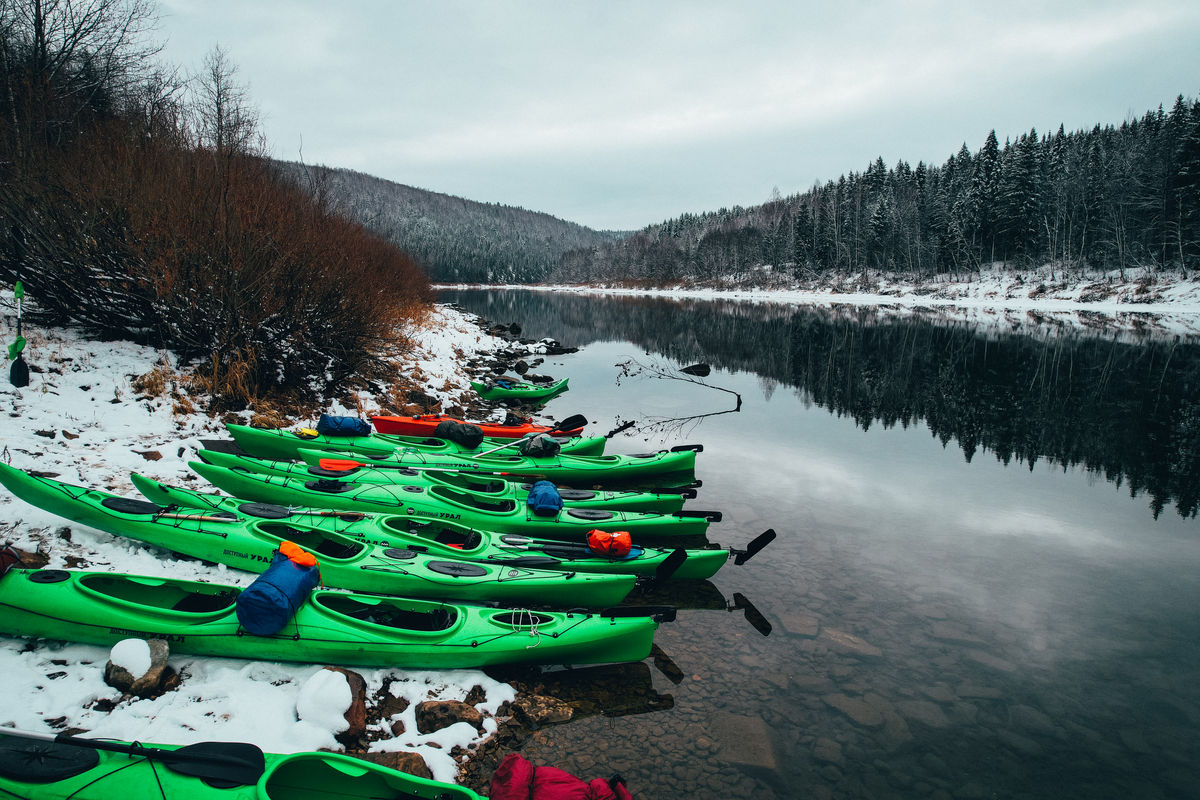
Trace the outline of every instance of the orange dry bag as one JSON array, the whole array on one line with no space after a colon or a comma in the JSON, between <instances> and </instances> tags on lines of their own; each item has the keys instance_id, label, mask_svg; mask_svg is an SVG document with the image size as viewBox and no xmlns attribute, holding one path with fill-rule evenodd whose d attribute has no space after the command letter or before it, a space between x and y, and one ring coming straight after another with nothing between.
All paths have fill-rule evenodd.
<instances>
[{"instance_id":1,"label":"orange dry bag","mask_svg":"<svg viewBox=\"0 0 1200 800\"><path fill-rule=\"evenodd\" d=\"M629 555L632 546L630 533L625 531L610 532L597 530L591 530L587 537L588 548L594 553L611 558L623 558Z\"/></svg>"}]
</instances>

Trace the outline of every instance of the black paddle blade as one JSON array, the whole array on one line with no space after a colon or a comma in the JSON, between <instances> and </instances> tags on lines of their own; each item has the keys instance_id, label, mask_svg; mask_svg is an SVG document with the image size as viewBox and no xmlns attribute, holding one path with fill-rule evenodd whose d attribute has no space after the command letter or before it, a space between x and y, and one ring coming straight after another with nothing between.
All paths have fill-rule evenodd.
<instances>
[{"instance_id":1,"label":"black paddle blade","mask_svg":"<svg viewBox=\"0 0 1200 800\"><path fill-rule=\"evenodd\" d=\"M711 371L710 365L702 363L698 363L680 369L680 373L701 377L705 377L709 375Z\"/></svg>"},{"instance_id":2,"label":"black paddle blade","mask_svg":"<svg viewBox=\"0 0 1200 800\"><path fill-rule=\"evenodd\" d=\"M685 676L683 672L667 654L656 644L652 644L651 653L654 665L658 670L674 684L677 685L681 683Z\"/></svg>"},{"instance_id":3,"label":"black paddle blade","mask_svg":"<svg viewBox=\"0 0 1200 800\"><path fill-rule=\"evenodd\" d=\"M776 537L776 532L772 529L768 529L751 541L744 550L731 550L731 553L735 556L734 563L739 566L744 564L773 541Z\"/></svg>"},{"instance_id":4,"label":"black paddle blade","mask_svg":"<svg viewBox=\"0 0 1200 800\"><path fill-rule=\"evenodd\" d=\"M668 557L661 562L656 570L655 577L655 581L665 581L670 579L673 575L683 564L687 559L687 553L685 549L679 548L673 551Z\"/></svg>"},{"instance_id":5,"label":"black paddle blade","mask_svg":"<svg viewBox=\"0 0 1200 800\"><path fill-rule=\"evenodd\" d=\"M170 751L152 748L156 755L150 757L158 759L174 772L200 778L206 783L216 788L227 788L256 784L266 769L263 751L253 744L230 742L202 742Z\"/></svg>"},{"instance_id":6,"label":"black paddle blade","mask_svg":"<svg viewBox=\"0 0 1200 800\"><path fill-rule=\"evenodd\" d=\"M29 382L29 368L22 355L18 355L12 363L10 367L10 381L13 386L19 388L28 386Z\"/></svg>"},{"instance_id":7,"label":"black paddle blade","mask_svg":"<svg viewBox=\"0 0 1200 800\"><path fill-rule=\"evenodd\" d=\"M754 629L764 636L769 636L772 631L772 625L745 596L739 593L734 593L733 598L733 609L739 609L743 610L744 617L751 625Z\"/></svg>"},{"instance_id":8,"label":"black paddle blade","mask_svg":"<svg viewBox=\"0 0 1200 800\"><path fill-rule=\"evenodd\" d=\"M588 420L582 414L575 414L568 417L558 423L551 431L547 431L548 435L557 432L567 431L582 427L588 424Z\"/></svg>"}]
</instances>

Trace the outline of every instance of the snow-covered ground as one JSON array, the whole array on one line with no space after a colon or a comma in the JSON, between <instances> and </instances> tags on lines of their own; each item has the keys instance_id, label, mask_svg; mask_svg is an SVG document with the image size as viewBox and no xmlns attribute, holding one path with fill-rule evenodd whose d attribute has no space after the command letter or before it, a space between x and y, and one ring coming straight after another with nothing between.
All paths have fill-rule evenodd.
<instances>
[{"instance_id":1,"label":"snow-covered ground","mask_svg":"<svg viewBox=\"0 0 1200 800\"><path fill-rule=\"evenodd\" d=\"M0 704L0 726L43 732L82 727L92 736L180 744L209 740L248 741L274 753L340 747L334 739L348 694L315 666L172 655L169 664L184 677L180 688L155 699L126 699L102 681L109 648L0 638L0 669L7 686ZM97 342L69 330L40 330L26 323L26 359L33 369L29 387L12 388L6 372L0 380L0 459L17 467L51 473L59 480L139 497L127 477L133 470L172 484L203 485L185 466L203 438L224 438L222 423L201 413L173 413L188 406L186 388L174 383L179 399L168 393L156 397L138 393L136 378L162 365L171 376L176 366L170 354L125 342ZM25 552L45 554L51 568L74 567L248 585L255 575L194 561L66 521L16 499L0 487L0 538ZM415 704L428 699L462 700L476 684L485 688L487 699L478 708L494 714L500 703L513 697L512 689L476 671L414 672L392 669L361 670L369 696L389 681L391 693L412 703L401 717L407 733L374 743L376 750L411 750L422 754L437 779L452 781L458 769L450 748L481 740L474 728L461 723L426 736L416 732ZM429 323L412 333L419 343L413 355L396 364L405 374L422 376L427 393L451 405L469 383L461 365L465 357L496 349L499 343L455 310L439 309ZM10 292L0 316L0 335L6 345L16 337ZM365 393L358 398L365 414L378 409ZM392 737L385 719L377 731ZM348 413L336 403L326 411Z\"/></svg>"}]
</instances>

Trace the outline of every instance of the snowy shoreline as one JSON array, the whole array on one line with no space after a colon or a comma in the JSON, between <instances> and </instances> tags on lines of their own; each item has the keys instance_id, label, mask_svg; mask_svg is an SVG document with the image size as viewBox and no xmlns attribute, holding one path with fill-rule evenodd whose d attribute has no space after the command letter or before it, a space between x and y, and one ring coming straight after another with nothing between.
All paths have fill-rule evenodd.
<instances>
[{"instance_id":1,"label":"snowy shoreline","mask_svg":"<svg viewBox=\"0 0 1200 800\"><path fill-rule=\"evenodd\" d=\"M342 723L340 713L320 713L338 697L316 698L316 715L299 710L314 705L314 685L320 691L322 666L172 655L168 664L183 677L181 687L150 700L124 695L102 681L109 648L2 637L0 641L0 671L9 682L8 700L0 705L0 725L44 733L83 728L89 736L171 744L216 740L253 742L270 753L343 748L334 737ZM182 408L204 403L171 377L162 395L139 393L136 378L162 366L173 377L178 366L172 354L127 342L96 342L73 330L44 330L25 322L26 358L32 369L30 386L16 389L5 378L0 386L0 406L8 417L0 433L0 458L18 468L39 470L62 481L139 498L127 475L135 471L170 484L204 487L185 465L203 439L226 438L221 420L198 411L175 413ZM476 747L498 729L500 705L515 699L514 689L476 670L360 669L369 698L385 691L410 703L406 710L369 726L372 753L405 750L421 754L436 780L454 782L461 763L452 749ZM80 568L248 586L255 575L189 559L73 523L29 505L0 488L0 537L51 568ZM447 406L458 404L470 386L464 363L497 350L507 343L482 331L469 314L438 307L427 324L412 332L417 347L396 363L397 374L419 376L427 394ZM417 704L426 700L464 701L478 685L487 697L475 705L485 715L482 732L462 722L425 735L419 732L413 717ZM358 392L354 408L332 401L325 410L333 413L370 415L379 408L367 392ZM6 307L0 317L0 336L11 342L15 335L15 315ZM393 722L404 724L404 734L392 735ZM244 423L253 411L236 415Z\"/></svg>"},{"instance_id":2,"label":"snowy shoreline","mask_svg":"<svg viewBox=\"0 0 1200 800\"><path fill-rule=\"evenodd\" d=\"M877 274L846 276L826 281L759 288L749 286L644 288L614 285L527 285L437 284L435 290L487 289L514 290L617 297L652 297L670 300L732 301L752 303L819 307L862 306L905 313L930 312L949 319L984 322L1013 321L1022 315L1034 315L1070 325L1089 328L1152 329L1179 335L1200 335L1200 278L1169 273L1132 277L1115 272L1065 279L1062 273L1046 269L1015 272L999 269L973 273L970 280L947 279L914 281ZM771 283L771 275L758 275L756 281Z\"/></svg>"}]
</instances>

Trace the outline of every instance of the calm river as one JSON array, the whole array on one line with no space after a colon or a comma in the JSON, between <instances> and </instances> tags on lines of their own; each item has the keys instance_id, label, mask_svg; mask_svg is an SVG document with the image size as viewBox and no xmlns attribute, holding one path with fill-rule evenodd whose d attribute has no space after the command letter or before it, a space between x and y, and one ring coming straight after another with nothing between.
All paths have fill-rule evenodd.
<instances>
[{"instance_id":1,"label":"calm river","mask_svg":"<svg viewBox=\"0 0 1200 800\"><path fill-rule=\"evenodd\" d=\"M985 328L886 311L562 296L531 292L460 291L441 298L497 322L518 322L528 338L552 337L581 351L548 359L533 371L571 379L571 389L547 407L555 418L582 412L601 434L630 419L639 426L613 438L607 452L639 452L685 442L703 443L696 472L704 483L691 507L723 510L725 520L710 527L709 540L738 547L769 527L780 533L777 541L744 567L728 564L709 584L676 586L649 599L679 606L678 621L662 626L656 638L663 656L635 666L545 675L547 694L573 698L580 712L567 724L544 728L521 747L526 756L591 778L621 772L637 798L1200 798L1200 342L1037 324ZM621 371L628 360L663 371L703 361L713 367L705 385Z\"/></svg>"}]
</instances>

